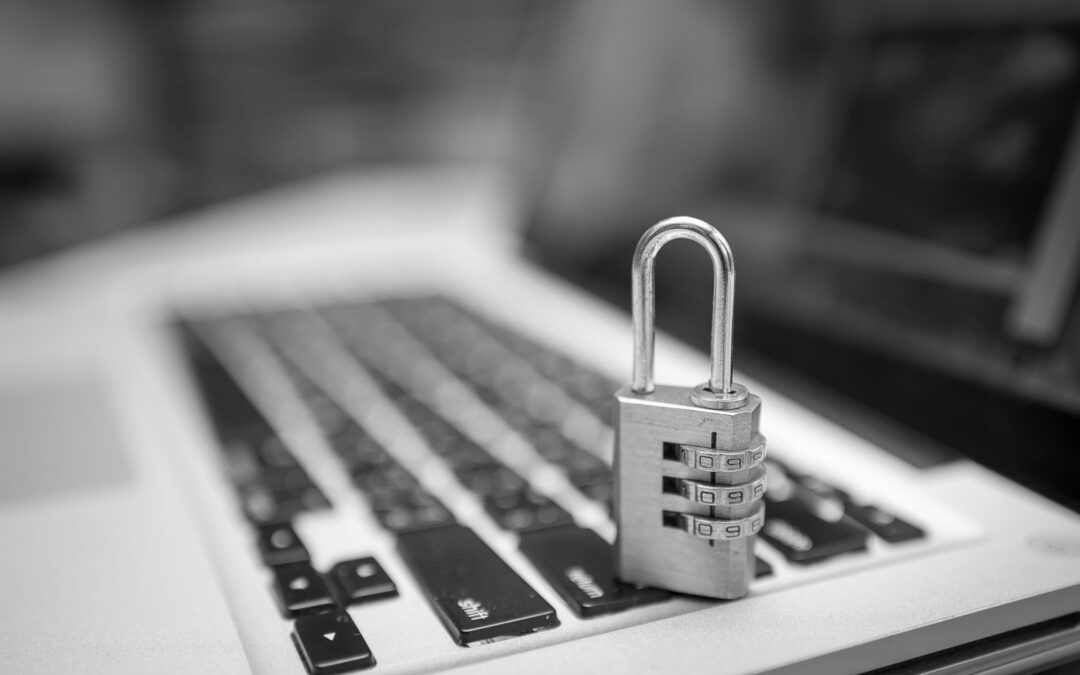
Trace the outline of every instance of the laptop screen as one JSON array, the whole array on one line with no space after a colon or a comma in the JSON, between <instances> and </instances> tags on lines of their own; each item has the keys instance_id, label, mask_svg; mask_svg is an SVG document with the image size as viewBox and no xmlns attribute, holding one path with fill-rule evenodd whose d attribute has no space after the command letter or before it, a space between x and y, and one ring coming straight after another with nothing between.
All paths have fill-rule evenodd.
<instances>
[{"instance_id":1,"label":"laptop screen","mask_svg":"<svg viewBox=\"0 0 1080 675\"><path fill-rule=\"evenodd\" d=\"M1068 168L1078 160L1070 154L1080 96L1080 34L1073 25L925 29L879 33L861 48L865 58L856 66L847 109L837 117L838 139L822 169L827 177L812 207L818 219L804 231L796 258L804 264L799 273L827 297L815 303L819 318L823 310L834 330L876 343L913 361L1073 411L1080 411L1080 376L1075 369L1077 336L1072 315L1076 278L1075 213L1067 212ZM1070 249L1072 255L1049 257L1052 248Z\"/></svg>"},{"instance_id":2,"label":"laptop screen","mask_svg":"<svg viewBox=\"0 0 1080 675\"><path fill-rule=\"evenodd\" d=\"M881 35L871 44L821 207L828 215L1004 263L1021 263L1030 254L1073 129L1080 90L1080 32L1071 27L998 28L974 32L956 28Z\"/></svg>"}]
</instances>

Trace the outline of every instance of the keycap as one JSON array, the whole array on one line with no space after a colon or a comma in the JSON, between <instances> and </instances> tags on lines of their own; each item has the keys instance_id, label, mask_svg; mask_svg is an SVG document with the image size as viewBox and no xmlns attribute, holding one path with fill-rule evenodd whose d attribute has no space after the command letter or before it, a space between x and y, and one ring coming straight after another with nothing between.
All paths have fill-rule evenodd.
<instances>
[{"instance_id":1,"label":"keycap","mask_svg":"<svg viewBox=\"0 0 1080 675\"><path fill-rule=\"evenodd\" d=\"M661 601L671 596L669 592L656 589L637 587L617 581L614 572L614 552L611 546L595 533L575 526L564 526L522 534L519 548L577 615L586 618L620 611L636 606Z\"/></svg>"},{"instance_id":2,"label":"keycap","mask_svg":"<svg viewBox=\"0 0 1080 675\"><path fill-rule=\"evenodd\" d=\"M357 604L374 600L398 596L398 592L395 584L379 563L372 556L357 559L343 561L336 564L328 575L339 592L338 597L342 604Z\"/></svg>"},{"instance_id":3,"label":"keycap","mask_svg":"<svg viewBox=\"0 0 1080 675\"><path fill-rule=\"evenodd\" d=\"M841 515L834 521L826 520L814 514L808 505L796 498L783 501L768 501L766 508L766 521L760 535L789 560L798 563L814 563L838 554L861 550L866 546L867 532L851 519Z\"/></svg>"},{"instance_id":4,"label":"keycap","mask_svg":"<svg viewBox=\"0 0 1080 675\"><path fill-rule=\"evenodd\" d=\"M605 482L589 485L581 488L581 492L589 498L605 506L610 512L613 506L614 488L612 482Z\"/></svg>"},{"instance_id":5,"label":"keycap","mask_svg":"<svg viewBox=\"0 0 1080 675\"><path fill-rule=\"evenodd\" d=\"M277 435L269 435L261 440L256 449L258 460L268 469L291 469L299 466L291 452L282 440Z\"/></svg>"},{"instance_id":6,"label":"keycap","mask_svg":"<svg viewBox=\"0 0 1080 675\"><path fill-rule=\"evenodd\" d=\"M544 496L530 489L523 489L516 492L507 492L486 497L484 501L485 510L502 528L515 532L522 532L569 524L573 522L572 516L560 506Z\"/></svg>"},{"instance_id":7,"label":"keycap","mask_svg":"<svg viewBox=\"0 0 1080 675\"><path fill-rule=\"evenodd\" d=\"M849 504L844 512L861 525L872 531L877 536L892 544L921 538L925 536L925 532L918 527L892 514L872 505L865 505Z\"/></svg>"},{"instance_id":8,"label":"keycap","mask_svg":"<svg viewBox=\"0 0 1080 675\"><path fill-rule=\"evenodd\" d=\"M503 466L486 451L471 445L461 445L449 450L442 455L450 464L454 473L464 484L464 477L476 472L493 471Z\"/></svg>"},{"instance_id":9,"label":"keycap","mask_svg":"<svg viewBox=\"0 0 1080 675\"><path fill-rule=\"evenodd\" d=\"M305 561L280 565L272 568L274 575L273 590L280 609L287 616L295 616L314 613L322 610L335 608L335 602L322 577Z\"/></svg>"},{"instance_id":10,"label":"keycap","mask_svg":"<svg viewBox=\"0 0 1080 675\"><path fill-rule=\"evenodd\" d=\"M213 426L222 440L240 430L254 427L267 428L262 416L227 371L199 338L192 335L185 343L194 375Z\"/></svg>"},{"instance_id":11,"label":"keycap","mask_svg":"<svg viewBox=\"0 0 1080 675\"><path fill-rule=\"evenodd\" d=\"M366 495L370 504L376 509L396 506L417 507L441 503L436 498L419 485L416 484L408 488L402 488L380 489Z\"/></svg>"},{"instance_id":12,"label":"keycap","mask_svg":"<svg viewBox=\"0 0 1080 675\"><path fill-rule=\"evenodd\" d=\"M525 480L512 470L503 466L496 465L481 469L467 470L460 470L456 472L460 481L470 490L481 495L509 492L516 492L525 488L526 484Z\"/></svg>"},{"instance_id":13,"label":"keycap","mask_svg":"<svg viewBox=\"0 0 1080 675\"><path fill-rule=\"evenodd\" d=\"M755 577L758 578L773 575L773 569L771 565L759 557L756 557L756 562Z\"/></svg>"},{"instance_id":14,"label":"keycap","mask_svg":"<svg viewBox=\"0 0 1080 675\"><path fill-rule=\"evenodd\" d=\"M257 484L242 489L240 497L241 505L245 515L254 525L267 525L288 523L297 515L308 509L302 497L296 496L284 499L262 486Z\"/></svg>"},{"instance_id":15,"label":"keycap","mask_svg":"<svg viewBox=\"0 0 1080 675\"><path fill-rule=\"evenodd\" d=\"M353 476L353 483L370 498L376 498L380 495L391 493L414 491L419 488L419 483L413 475L397 464L385 466L377 470L371 471L363 475L357 474Z\"/></svg>"},{"instance_id":16,"label":"keycap","mask_svg":"<svg viewBox=\"0 0 1080 675\"><path fill-rule=\"evenodd\" d=\"M578 451L570 456L564 465L570 482L576 487L581 488L594 484L611 483L613 479L611 469L606 463L582 450Z\"/></svg>"},{"instance_id":17,"label":"keycap","mask_svg":"<svg viewBox=\"0 0 1080 675\"><path fill-rule=\"evenodd\" d=\"M352 423L345 412L330 399L320 393L313 393L305 397L305 401L317 424L326 436L333 436L346 430Z\"/></svg>"},{"instance_id":18,"label":"keycap","mask_svg":"<svg viewBox=\"0 0 1080 675\"><path fill-rule=\"evenodd\" d=\"M297 619L291 637L308 672L317 675L340 673L372 667L377 663L374 656L360 632L348 614L340 609Z\"/></svg>"},{"instance_id":19,"label":"keycap","mask_svg":"<svg viewBox=\"0 0 1080 675\"><path fill-rule=\"evenodd\" d=\"M374 512L381 525L392 532L398 533L451 524L455 521L454 517L442 503L418 486L412 490L383 493L371 500Z\"/></svg>"},{"instance_id":20,"label":"keycap","mask_svg":"<svg viewBox=\"0 0 1080 675\"><path fill-rule=\"evenodd\" d=\"M313 511L329 507L330 503L316 487L312 486L302 493L296 493L286 490L272 491L261 484L257 483L243 488L240 495L242 509L249 520L256 525L266 525L287 523L291 521L299 514L306 511Z\"/></svg>"},{"instance_id":21,"label":"keycap","mask_svg":"<svg viewBox=\"0 0 1080 675\"><path fill-rule=\"evenodd\" d=\"M843 503L850 502L850 496L847 492L820 479L815 476L801 473L788 469L787 471L790 478L819 498L836 500Z\"/></svg>"},{"instance_id":22,"label":"keycap","mask_svg":"<svg viewBox=\"0 0 1080 675\"><path fill-rule=\"evenodd\" d=\"M271 491L301 495L312 487L313 483L305 470L298 466L293 466L288 468L281 468L265 469L260 472L257 482Z\"/></svg>"},{"instance_id":23,"label":"keycap","mask_svg":"<svg viewBox=\"0 0 1080 675\"><path fill-rule=\"evenodd\" d=\"M223 454L228 475L233 484L237 486L243 486L257 481L262 471L262 467L257 460L254 450L248 444L234 440L222 446Z\"/></svg>"},{"instance_id":24,"label":"keycap","mask_svg":"<svg viewBox=\"0 0 1080 675\"><path fill-rule=\"evenodd\" d=\"M421 586L442 622L456 643L463 646L495 639L529 633L560 625L555 610L472 531L465 526L453 525L400 535L398 539L398 550Z\"/></svg>"},{"instance_id":25,"label":"keycap","mask_svg":"<svg viewBox=\"0 0 1080 675\"><path fill-rule=\"evenodd\" d=\"M576 450L570 441L559 432L553 429L542 429L529 439L539 454L553 463L562 464L566 462L567 457L573 455Z\"/></svg>"},{"instance_id":26,"label":"keycap","mask_svg":"<svg viewBox=\"0 0 1080 675\"><path fill-rule=\"evenodd\" d=\"M297 534L291 526L285 523L281 524L260 527L258 534L258 545L261 556L266 565L273 566L297 562L304 562L309 560L309 553Z\"/></svg>"}]
</instances>

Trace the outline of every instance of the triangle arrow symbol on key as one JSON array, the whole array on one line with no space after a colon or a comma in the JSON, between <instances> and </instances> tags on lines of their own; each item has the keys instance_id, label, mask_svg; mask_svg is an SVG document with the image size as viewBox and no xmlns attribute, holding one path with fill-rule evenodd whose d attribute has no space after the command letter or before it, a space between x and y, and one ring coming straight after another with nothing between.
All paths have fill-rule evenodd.
<instances>
[{"instance_id":1,"label":"triangle arrow symbol on key","mask_svg":"<svg viewBox=\"0 0 1080 675\"><path fill-rule=\"evenodd\" d=\"M333 641L336 635L336 632L330 632L323 634L323 637L327 639L328 640Z\"/></svg>"}]
</instances>

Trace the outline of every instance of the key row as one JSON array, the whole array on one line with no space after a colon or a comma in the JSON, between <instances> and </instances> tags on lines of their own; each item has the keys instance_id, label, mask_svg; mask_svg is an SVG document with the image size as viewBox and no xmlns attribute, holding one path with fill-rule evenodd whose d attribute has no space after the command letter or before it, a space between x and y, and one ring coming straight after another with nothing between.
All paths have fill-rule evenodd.
<instances>
[{"instance_id":1,"label":"key row","mask_svg":"<svg viewBox=\"0 0 1080 675\"><path fill-rule=\"evenodd\" d=\"M497 411L514 429L530 440L544 458L563 468L571 482L588 497L611 506L612 484L610 469L600 460L568 440L559 431L531 413L527 394L531 382L528 369L514 369L499 363L483 363L485 341L495 339L580 400L588 402L590 386L581 382L602 383L608 389L604 397L608 402L616 385L594 373L574 377L572 372L590 370L502 326L441 298L422 298L382 303L455 372L469 383L487 404ZM864 551L871 534L889 543L901 543L925 537L925 531L875 505L854 503L846 493L810 475L786 469L785 473L800 486L800 497L791 500L770 494L763 538L795 564L812 564L841 554ZM823 510L815 497L840 501L842 518ZM770 462L770 466L781 467L780 462Z\"/></svg>"},{"instance_id":2,"label":"key row","mask_svg":"<svg viewBox=\"0 0 1080 675\"><path fill-rule=\"evenodd\" d=\"M220 445L228 476L238 493L245 516L255 525L288 522L301 512L328 508L330 503L232 377L198 338L189 334L186 342L196 386L200 391Z\"/></svg>"},{"instance_id":3,"label":"key row","mask_svg":"<svg viewBox=\"0 0 1080 675\"><path fill-rule=\"evenodd\" d=\"M339 562L324 576L311 566L309 551L289 522L303 511L330 507L329 503L229 373L198 338L189 334L186 345L196 385L200 389L220 445L227 473L236 488L244 514L256 530L256 544L261 558L272 574L272 593L283 616L296 618L291 636L302 662L311 674L320 675L369 668L376 664L374 655L344 606L397 596L396 585L372 556Z\"/></svg>"},{"instance_id":4,"label":"key row","mask_svg":"<svg viewBox=\"0 0 1080 675\"><path fill-rule=\"evenodd\" d=\"M584 495L610 506L612 491L611 472L605 463L566 439L558 430L531 414L527 396L530 374L527 369L509 369L490 362L483 349L490 339L483 331L497 332L504 341L511 332L470 316L459 316L461 310L451 303L425 299L379 303L386 307L452 371L468 383L484 402L533 445L545 459L564 470L570 480ZM765 538L790 561L799 564L816 563L840 554L864 551L870 532L893 544L923 537L921 530L874 506L849 504L850 518L840 520L820 517L801 499L785 503L775 510L776 522L768 528ZM481 481L474 489L482 493L492 488ZM798 475L810 484L812 476ZM775 511L767 508L766 517L770 517ZM533 353L542 348L531 346ZM440 324L445 329L435 330Z\"/></svg>"},{"instance_id":5,"label":"key row","mask_svg":"<svg viewBox=\"0 0 1080 675\"><path fill-rule=\"evenodd\" d=\"M893 545L926 537L922 529L876 506L856 502L844 491L828 484L816 477L795 470L774 458L768 459L769 489L766 493L766 521L760 535L791 562L802 564L818 563L841 554L865 550L871 534Z\"/></svg>"},{"instance_id":6,"label":"key row","mask_svg":"<svg viewBox=\"0 0 1080 675\"><path fill-rule=\"evenodd\" d=\"M432 451L445 461L462 486L480 496L490 517L503 528L520 535L521 549L577 614L586 618L668 598L671 594L653 589L640 589L615 581L611 547L595 533L572 525L570 514L546 497L532 490L525 480L407 391L382 376L368 363L370 375L384 394L420 433ZM451 635L462 644L545 628L558 623L554 615L533 616L538 595L492 552L470 529L458 525L421 532L398 532L399 551L427 592ZM486 572L471 579L456 573L452 579L437 576L447 569L480 569ZM557 535L558 550L535 544ZM310 401L326 411L334 404L328 401ZM369 485L357 484L362 493L371 490ZM385 466L388 460L380 455L377 466ZM494 596L490 587L493 580L499 581ZM313 396L306 386L301 385L306 397ZM491 609L491 604L509 611ZM387 483L385 474L379 482Z\"/></svg>"},{"instance_id":7,"label":"key row","mask_svg":"<svg viewBox=\"0 0 1080 675\"><path fill-rule=\"evenodd\" d=\"M440 332L446 327L462 323L473 323L503 344L518 357L528 362L536 371L557 384L578 401L585 405L601 420L611 419L613 402L612 394L620 384L558 352L540 344L521 334L445 298L439 297L426 297L404 300L390 301L384 304L397 316L420 327L420 332L430 332L433 328Z\"/></svg>"},{"instance_id":8,"label":"key row","mask_svg":"<svg viewBox=\"0 0 1080 675\"><path fill-rule=\"evenodd\" d=\"M423 312L421 301L386 303L407 328L452 371L470 386L481 399L516 431L530 442L544 459L560 468L571 483L589 497L601 501L610 511L612 474L608 465L596 455L605 448L593 447L591 452L567 437L565 424L573 414L574 400L562 387L563 382L551 382L530 362L525 361L490 333L487 325L470 321L457 307L436 305L433 312ZM595 444L611 442L607 425L611 411L605 410L602 418L591 420L597 425L592 435L583 435ZM449 328L436 331L432 329L438 321L446 321ZM607 390L606 399L610 402L614 386Z\"/></svg>"},{"instance_id":9,"label":"key row","mask_svg":"<svg viewBox=\"0 0 1080 675\"><path fill-rule=\"evenodd\" d=\"M551 605L537 615L535 601L547 603L470 529L457 523L448 509L314 384L292 372L295 386L358 489L365 496L383 527L397 536L398 549L452 637L462 645L558 626L558 619ZM548 498L530 489L526 481L398 385L377 376L378 385L465 487L478 495L495 524L518 535L520 550L570 608L584 618L667 598L667 592L631 587L614 580L611 546L593 532L574 526L571 516ZM201 385L222 438L230 476L243 492L246 516L256 525L285 525L302 510L329 506L296 461L219 364ZM791 470L786 474L797 488L769 502L768 520L778 523L762 535L792 562L806 563L865 548L868 529L886 541L904 541L924 536L920 529L872 506L855 503L840 491L810 477ZM448 364L484 401L534 446L544 459L561 468L578 490L601 503L610 503L612 477L606 464L565 437L558 426L533 415L522 387L475 380L474 373ZM294 531L271 527L259 531L260 551L268 565L303 573L274 584L281 605L285 593L324 593L335 602L315 605L311 611L332 612L339 606L333 570L324 576L310 568L307 553ZM429 559L433 548L447 553L437 568L484 568L505 587L514 591L505 612L492 610L499 600L463 579L449 580L419 558ZM843 515L838 520L822 510L820 502L842 501ZM249 504L251 494L274 505L262 510ZM313 663L305 653L305 640L293 635L305 663ZM295 630L310 618L301 606ZM758 576L772 571L759 559Z\"/></svg>"},{"instance_id":10,"label":"key row","mask_svg":"<svg viewBox=\"0 0 1080 675\"><path fill-rule=\"evenodd\" d=\"M458 524L448 510L422 487L415 475L395 460L387 450L353 421L339 423L344 412L297 369L285 368L306 404L320 408L332 424L336 436L327 439L350 475L354 486L366 499L380 524L397 538L397 550L419 584L440 621L457 644L464 646L559 626L556 611L469 528ZM389 382L378 380L389 398L413 420L426 420L426 440L442 439L439 446L464 461L473 471L499 469L491 456L474 444L469 444L438 418ZM285 568L275 589L280 593L318 596L316 601L325 601L325 594L312 570L301 567ZM520 478L513 486L525 485ZM301 588L293 589L291 583L298 583Z\"/></svg>"}]
</instances>

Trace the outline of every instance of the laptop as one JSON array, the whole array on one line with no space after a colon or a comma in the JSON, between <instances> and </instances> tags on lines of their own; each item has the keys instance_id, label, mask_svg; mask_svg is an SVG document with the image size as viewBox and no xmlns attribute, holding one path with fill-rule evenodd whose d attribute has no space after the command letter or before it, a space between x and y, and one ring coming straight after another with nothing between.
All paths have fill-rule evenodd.
<instances>
[{"instance_id":1,"label":"laptop","mask_svg":"<svg viewBox=\"0 0 1080 675\"><path fill-rule=\"evenodd\" d=\"M629 378L631 334L628 315L524 259L507 223L523 220L510 191L488 168L441 166L348 171L214 208L163 227L64 255L10 277L1 289L0 494L2 660L7 672L597 672L665 672L676 668L738 673L941 672L1031 672L1080 656L1080 516L971 461L910 461L810 410L808 402L738 371L736 379L761 398L770 476L766 523L756 547L756 576L746 599L724 602L619 584L613 575L611 394ZM709 367L702 353L663 333L657 337L657 381L694 387Z\"/></svg>"}]
</instances>

